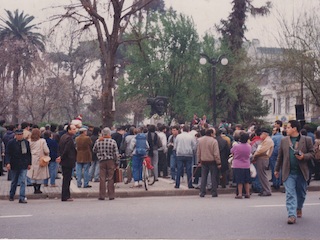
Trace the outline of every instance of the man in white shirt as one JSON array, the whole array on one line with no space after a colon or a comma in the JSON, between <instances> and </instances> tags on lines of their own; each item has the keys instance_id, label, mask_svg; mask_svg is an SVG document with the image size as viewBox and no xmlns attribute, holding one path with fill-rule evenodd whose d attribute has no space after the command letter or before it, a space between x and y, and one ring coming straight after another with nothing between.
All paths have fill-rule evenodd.
<instances>
[{"instance_id":1,"label":"man in white shirt","mask_svg":"<svg viewBox=\"0 0 320 240\"><path fill-rule=\"evenodd\" d=\"M192 165L192 161L194 153L196 150L196 139L188 133L189 131L189 127L185 125L183 128L183 132L181 134L177 135L176 139L174 143L174 149L176 149L177 163L177 172L175 188L179 188L180 186L180 177L182 174L184 165L186 166L186 170L188 183L188 187L189 189L194 188L192 184L192 178L191 180L192 175L191 173Z\"/></svg>"}]
</instances>

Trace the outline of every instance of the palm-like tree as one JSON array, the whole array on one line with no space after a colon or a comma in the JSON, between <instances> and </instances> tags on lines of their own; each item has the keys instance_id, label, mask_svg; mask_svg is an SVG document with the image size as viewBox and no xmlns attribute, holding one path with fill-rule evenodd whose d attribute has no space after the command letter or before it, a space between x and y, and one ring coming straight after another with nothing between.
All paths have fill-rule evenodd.
<instances>
[{"instance_id":1,"label":"palm-like tree","mask_svg":"<svg viewBox=\"0 0 320 240\"><path fill-rule=\"evenodd\" d=\"M12 98L12 123L18 123L19 109L19 80L21 76L28 76L34 72L35 64L39 59L39 51L44 51L45 48L44 43L44 37L39 33L32 31L38 28L34 25L30 24L35 17L30 16L22 11L20 14L18 10L14 10L14 15L11 11L5 10L7 14L7 19L0 18L0 54L1 58L0 63L0 74L5 77L7 81L12 80L12 87L13 91Z\"/></svg>"}]
</instances>

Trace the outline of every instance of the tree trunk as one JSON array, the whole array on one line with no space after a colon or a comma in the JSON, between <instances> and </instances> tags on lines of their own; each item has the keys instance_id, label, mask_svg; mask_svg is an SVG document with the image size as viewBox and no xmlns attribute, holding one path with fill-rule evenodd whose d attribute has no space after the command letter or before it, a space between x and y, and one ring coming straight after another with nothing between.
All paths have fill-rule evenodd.
<instances>
[{"instance_id":1,"label":"tree trunk","mask_svg":"<svg viewBox=\"0 0 320 240\"><path fill-rule=\"evenodd\" d=\"M114 120L114 112L112 111L113 103L112 89L114 86L114 72L113 74L114 68L114 62L115 56L111 56L113 55L112 51L107 51L106 72L106 74L102 84L102 105L103 103L102 110L102 123L104 127L112 127Z\"/></svg>"},{"instance_id":2,"label":"tree trunk","mask_svg":"<svg viewBox=\"0 0 320 240\"><path fill-rule=\"evenodd\" d=\"M18 124L19 118L19 98L20 94L19 93L19 80L20 70L15 70L13 74L13 92L12 97L13 95L12 104L12 124Z\"/></svg>"}]
</instances>

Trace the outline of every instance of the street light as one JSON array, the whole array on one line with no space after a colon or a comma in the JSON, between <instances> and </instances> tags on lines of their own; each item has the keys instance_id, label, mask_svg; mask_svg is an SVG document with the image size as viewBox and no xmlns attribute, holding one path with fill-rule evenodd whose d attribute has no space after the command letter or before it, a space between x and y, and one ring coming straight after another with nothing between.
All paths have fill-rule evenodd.
<instances>
[{"instance_id":1,"label":"street light","mask_svg":"<svg viewBox=\"0 0 320 240\"><path fill-rule=\"evenodd\" d=\"M216 110L217 106L216 101L216 65L219 63L223 64L221 65L226 65L228 64L228 60L224 55L224 54L221 55L217 58L211 58L207 55L203 53L200 54L201 57L199 61L201 65L205 65L208 61L212 66L212 101L213 115L212 113L213 125L217 124L216 123Z\"/></svg>"}]
</instances>

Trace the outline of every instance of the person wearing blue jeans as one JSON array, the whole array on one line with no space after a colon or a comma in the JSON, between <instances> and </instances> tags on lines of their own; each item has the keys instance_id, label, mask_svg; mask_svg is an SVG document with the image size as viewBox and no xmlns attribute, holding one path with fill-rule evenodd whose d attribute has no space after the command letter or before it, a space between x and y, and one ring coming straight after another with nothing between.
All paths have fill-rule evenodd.
<instances>
[{"instance_id":1,"label":"person wearing blue jeans","mask_svg":"<svg viewBox=\"0 0 320 240\"><path fill-rule=\"evenodd\" d=\"M286 204L288 215L287 223L292 224L296 223L296 218L302 218L302 210L306 195L307 181L309 177L308 161L314 158L313 146L312 139L300 134L300 123L296 120L290 120L287 126L286 133L287 131L287 137L282 138L281 141L274 174L276 178L279 178L279 172L281 168L282 177L286 192Z\"/></svg>"},{"instance_id":2,"label":"person wearing blue jeans","mask_svg":"<svg viewBox=\"0 0 320 240\"><path fill-rule=\"evenodd\" d=\"M143 156L135 155L133 155L132 160L132 170L134 181L135 182L143 181L142 180L142 170Z\"/></svg>"},{"instance_id":3,"label":"person wearing blue jeans","mask_svg":"<svg viewBox=\"0 0 320 240\"><path fill-rule=\"evenodd\" d=\"M184 164L186 167L186 172L187 176L188 188L194 188L192 184L192 159L193 159L192 157L182 156L177 156L177 171L175 188L179 188L180 186L180 177L182 176L184 169Z\"/></svg>"},{"instance_id":4,"label":"person wearing blue jeans","mask_svg":"<svg viewBox=\"0 0 320 240\"><path fill-rule=\"evenodd\" d=\"M99 173L100 169L99 160L93 160L89 169L89 178L95 182L99 182Z\"/></svg>"},{"instance_id":5,"label":"person wearing blue jeans","mask_svg":"<svg viewBox=\"0 0 320 240\"><path fill-rule=\"evenodd\" d=\"M57 174L57 168L58 162L57 164L56 160L58 156L58 143L56 140L52 139L52 133L49 131L45 131L43 135L44 135L44 139L45 139L50 152L49 154L51 159L50 158L49 166L48 164L50 178L45 180L44 181L44 186L48 186L49 179L51 187L56 187L55 181Z\"/></svg>"},{"instance_id":6,"label":"person wearing blue jeans","mask_svg":"<svg viewBox=\"0 0 320 240\"><path fill-rule=\"evenodd\" d=\"M77 148L77 155L76 157L77 161L76 166L76 170L77 186L80 187L82 186L82 173L83 171L83 176L84 182L83 187L85 188L89 188L93 187L89 184L90 179L89 170L92 159L92 142L91 138L87 135L87 129L85 128L80 128L79 130L80 134L79 136L75 138L75 140Z\"/></svg>"},{"instance_id":7,"label":"person wearing blue jeans","mask_svg":"<svg viewBox=\"0 0 320 240\"><path fill-rule=\"evenodd\" d=\"M177 167L176 152L177 151L173 150L170 156L170 168L171 178L174 182L176 179L177 171Z\"/></svg>"},{"instance_id":8,"label":"person wearing blue jeans","mask_svg":"<svg viewBox=\"0 0 320 240\"><path fill-rule=\"evenodd\" d=\"M14 201L14 197L19 179L20 179L20 190L19 203L27 203L25 196L25 189L27 170L31 168L31 152L29 142L23 138L23 130L16 130L15 134L15 138L9 141L6 148L6 152L5 161L7 169L11 171L12 180L9 198L10 201Z\"/></svg>"},{"instance_id":9,"label":"person wearing blue jeans","mask_svg":"<svg viewBox=\"0 0 320 240\"><path fill-rule=\"evenodd\" d=\"M18 180L21 180L19 181L20 185L19 202L20 203L26 203L25 194L26 181L27 169L22 169L18 170L11 170L11 176L12 178L10 192L9 196L9 200L12 201L14 200L14 196L16 192L16 189L18 184Z\"/></svg>"},{"instance_id":10,"label":"person wearing blue jeans","mask_svg":"<svg viewBox=\"0 0 320 240\"><path fill-rule=\"evenodd\" d=\"M168 152L170 152L170 170L171 178L175 183L176 177L177 166L176 157L176 150L174 147L174 142L176 138L179 133L179 126L175 125L177 126L172 126L171 131L172 135L170 135L168 139L168 143L167 148L168 146Z\"/></svg>"},{"instance_id":11,"label":"person wearing blue jeans","mask_svg":"<svg viewBox=\"0 0 320 240\"><path fill-rule=\"evenodd\" d=\"M80 187L82 186L82 175L83 173L84 185L83 183L84 188L92 187L89 184L90 178L89 173L90 163L78 163L77 161L76 166L76 172L77 182L77 186Z\"/></svg>"},{"instance_id":12,"label":"person wearing blue jeans","mask_svg":"<svg viewBox=\"0 0 320 240\"><path fill-rule=\"evenodd\" d=\"M184 131L180 134L178 134L174 142L174 149L176 149L177 163L177 172L175 188L179 188L180 186L180 176L182 176L183 172L183 166L185 163L186 169L188 185L188 188L194 188L192 184L192 172L191 174L192 168L192 162L194 153L196 150L196 138L188 133L189 131L189 127L185 125L182 130Z\"/></svg>"},{"instance_id":13,"label":"person wearing blue jeans","mask_svg":"<svg viewBox=\"0 0 320 240\"><path fill-rule=\"evenodd\" d=\"M50 178L49 179L45 179L44 182L44 186L48 186L49 181L50 179L50 183L51 187L56 187L55 181L57 173L57 165L58 165L55 161L54 159L54 161L50 161L48 166Z\"/></svg>"},{"instance_id":14,"label":"person wearing blue jeans","mask_svg":"<svg viewBox=\"0 0 320 240\"><path fill-rule=\"evenodd\" d=\"M137 153L137 149L142 151L141 148L143 148L143 152L147 154L147 149L149 149L149 144L146 137L144 133L138 133L135 137L131 139L130 143L129 148L132 153L132 173L134 180L134 186L132 187L138 187L140 186L139 181L142 181L142 164L145 156Z\"/></svg>"},{"instance_id":15,"label":"person wearing blue jeans","mask_svg":"<svg viewBox=\"0 0 320 240\"><path fill-rule=\"evenodd\" d=\"M279 179L274 176L274 171L278 154L279 149L281 140L283 137L283 135L281 133L280 128L278 128L274 128L275 133L274 134L272 137L272 139L274 143L274 147L273 152L269 160L269 164L271 169L272 177L272 183L273 183L272 187L275 189L279 189L281 184L282 178L280 173ZM278 120L281 124L281 126L280 127L282 126L282 122Z\"/></svg>"}]
</instances>

